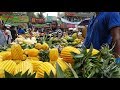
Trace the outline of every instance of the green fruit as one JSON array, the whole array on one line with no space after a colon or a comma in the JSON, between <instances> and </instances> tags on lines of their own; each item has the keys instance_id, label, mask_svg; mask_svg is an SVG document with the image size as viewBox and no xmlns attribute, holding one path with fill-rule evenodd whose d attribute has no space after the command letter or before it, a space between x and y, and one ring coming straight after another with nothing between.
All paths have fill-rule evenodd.
<instances>
[{"instance_id":1,"label":"green fruit","mask_svg":"<svg viewBox=\"0 0 120 90\"><path fill-rule=\"evenodd\" d=\"M75 40L71 37L68 37L67 40L69 42L73 42Z\"/></svg>"},{"instance_id":2,"label":"green fruit","mask_svg":"<svg viewBox=\"0 0 120 90\"><path fill-rule=\"evenodd\" d=\"M73 39L76 39L77 37L77 33L74 33L72 36Z\"/></svg>"}]
</instances>

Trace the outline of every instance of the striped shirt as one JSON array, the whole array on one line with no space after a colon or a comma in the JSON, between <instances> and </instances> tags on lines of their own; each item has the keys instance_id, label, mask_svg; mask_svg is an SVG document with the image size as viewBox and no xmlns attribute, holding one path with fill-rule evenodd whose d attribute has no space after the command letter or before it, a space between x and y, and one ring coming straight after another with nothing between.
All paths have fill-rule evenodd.
<instances>
[{"instance_id":1,"label":"striped shirt","mask_svg":"<svg viewBox=\"0 0 120 90\"><path fill-rule=\"evenodd\" d=\"M57 29L53 31L52 30L52 34L59 38L62 37L63 33L61 29Z\"/></svg>"}]
</instances>

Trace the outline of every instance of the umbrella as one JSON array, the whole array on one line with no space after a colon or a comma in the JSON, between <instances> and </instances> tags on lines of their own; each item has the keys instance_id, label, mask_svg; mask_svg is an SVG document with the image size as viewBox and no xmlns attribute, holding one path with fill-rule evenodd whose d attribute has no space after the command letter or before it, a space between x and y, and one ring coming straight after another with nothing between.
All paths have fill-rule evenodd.
<instances>
[{"instance_id":1,"label":"umbrella","mask_svg":"<svg viewBox=\"0 0 120 90\"><path fill-rule=\"evenodd\" d=\"M78 25L88 25L90 20L90 18L85 18L87 19L82 20L80 24Z\"/></svg>"}]
</instances>

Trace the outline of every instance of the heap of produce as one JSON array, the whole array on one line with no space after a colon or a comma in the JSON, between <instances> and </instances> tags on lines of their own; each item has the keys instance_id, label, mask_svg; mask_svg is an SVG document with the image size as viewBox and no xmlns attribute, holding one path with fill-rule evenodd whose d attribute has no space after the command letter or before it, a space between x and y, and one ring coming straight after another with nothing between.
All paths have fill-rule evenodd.
<instances>
[{"instance_id":1,"label":"heap of produce","mask_svg":"<svg viewBox=\"0 0 120 90\"><path fill-rule=\"evenodd\" d=\"M67 36L63 37L59 39L55 37L47 38L47 36L40 38L36 37L26 38L22 36L19 36L15 41L15 42L10 45L2 47L0 47L0 78L120 78L120 68L119 64L116 64L112 49L110 49L108 45L103 45L99 51L95 49L94 49L91 44L90 50L84 47L79 47L82 43L84 39L85 38L80 37L78 38L76 33L75 33L71 36L73 37Z\"/></svg>"}]
</instances>

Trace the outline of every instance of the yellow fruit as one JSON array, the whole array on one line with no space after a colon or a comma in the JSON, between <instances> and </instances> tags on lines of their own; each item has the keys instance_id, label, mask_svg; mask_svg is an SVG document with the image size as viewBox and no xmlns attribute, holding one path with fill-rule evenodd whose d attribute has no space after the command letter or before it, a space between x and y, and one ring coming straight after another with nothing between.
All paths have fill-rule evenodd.
<instances>
[{"instance_id":1,"label":"yellow fruit","mask_svg":"<svg viewBox=\"0 0 120 90\"><path fill-rule=\"evenodd\" d=\"M42 45L40 43L36 43L35 46L35 48L39 50L42 49Z\"/></svg>"},{"instance_id":2,"label":"yellow fruit","mask_svg":"<svg viewBox=\"0 0 120 90\"><path fill-rule=\"evenodd\" d=\"M73 39L76 39L77 37L77 33L74 33L72 36Z\"/></svg>"},{"instance_id":3,"label":"yellow fruit","mask_svg":"<svg viewBox=\"0 0 120 90\"><path fill-rule=\"evenodd\" d=\"M36 72L37 72L39 65L43 62L41 61L37 61L31 60L30 62L32 63L33 67L33 71Z\"/></svg>"},{"instance_id":4,"label":"yellow fruit","mask_svg":"<svg viewBox=\"0 0 120 90\"><path fill-rule=\"evenodd\" d=\"M68 47L64 47L61 52L60 57L61 55L61 59L62 57L65 62L73 64L74 62L73 57L71 53L72 52L77 53L75 54L80 54L80 51L78 49L71 46L66 46Z\"/></svg>"},{"instance_id":5,"label":"yellow fruit","mask_svg":"<svg viewBox=\"0 0 120 90\"><path fill-rule=\"evenodd\" d=\"M16 63L14 61L10 60L7 60L0 62L0 70L4 70L10 73L10 74L14 74L15 66L16 68Z\"/></svg>"},{"instance_id":6,"label":"yellow fruit","mask_svg":"<svg viewBox=\"0 0 120 90\"><path fill-rule=\"evenodd\" d=\"M0 56L0 62L3 61L2 56Z\"/></svg>"},{"instance_id":7,"label":"yellow fruit","mask_svg":"<svg viewBox=\"0 0 120 90\"><path fill-rule=\"evenodd\" d=\"M11 51L11 48L8 48L7 51Z\"/></svg>"},{"instance_id":8,"label":"yellow fruit","mask_svg":"<svg viewBox=\"0 0 120 90\"><path fill-rule=\"evenodd\" d=\"M28 61L21 61L15 68L14 74L17 74L18 72L22 72L23 75L28 69L28 74L31 74L29 73L33 74L33 68L32 64Z\"/></svg>"},{"instance_id":9,"label":"yellow fruit","mask_svg":"<svg viewBox=\"0 0 120 90\"><path fill-rule=\"evenodd\" d=\"M47 43L43 43L42 46L43 51L44 50L48 50L49 48L48 44Z\"/></svg>"},{"instance_id":10,"label":"yellow fruit","mask_svg":"<svg viewBox=\"0 0 120 90\"><path fill-rule=\"evenodd\" d=\"M92 54L92 56L98 54L100 52L96 49L93 49ZM90 49L87 49L87 51L88 53Z\"/></svg>"},{"instance_id":11,"label":"yellow fruit","mask_svg":"<svg viewBox=\"0 0 120 90\"><path fill-rule=\"evenodd\" d=\"M24 53L23 58L24 61L25 59L26 61L27 57Z\"/></svg>"},{"instance_id":12,"label":"yellow fruit","mask_svg":"<svg viewBox=\"0 0 120 90\"><path fill-rule=\"evenodd\" d=\"M23 52L24 54L28 55L28 53L29 49L24 49Z\"/></svg>"},{"instance_id":13,"label":"yellow fruit","mask_svg":"<svg viewBox=\"0 0 120 90\"><path fill-rule=\"evenodd\" d=\"M15 63L18 64L22 61L20 60L14 60Z\"/></svg>"},{"instance_id":14,"label":"yellow fruit","mask_svg":"<svg viewBox=\"0 0 120 90\"><path fill-rule=\"evenodd\" d=\"M77 45L78 43L74 41L73 43L72 41L72 45Z\"/></svg>"},{"instance_id":15,"label":"yellow fruit","mask_svg":"<svg viewBox=\"0 0 120 90\"><path fill-rule=\"evenodd\" d=\"M65 60L64 62L62 58L59 58L58 57L57 62L60 66L63 71L66 71L64 70L68 69L68 65L67 67ZM54 65L55 69L56 67L56 62Z\"/></svg>"},{"instance_id":16,"label":"yellow fruit","mask_svg":"<svg viewBox=\"0 0 120 90\"><path fill-rule=\"evenodd\" d=\"M30 57L37 57L39 52L40 51L34 48L33 49L29 49L27 52L27 55Z\"/></svg>"},{"instance_id":17,"label":"yellow fruit","mask_svg":"<svg viewBox=\"0 0 120 90\"><path fill-rule=\"evenodd\" d=\"M58 59L59 55L58 49L56 48L52 48L51 50L50 48L49 55L50 61L56 61Z\"/></svg>"},{"instance_id":18,"label":"yellow fruit","mask_svg":"<svg viewBox=\"0 0 120 90\"><path fill-rule=\"evenodd\" d=\"M11 46L11 55L13 60L23 60L23 51L20 45L19 44L15 44Z\"/></svg>"},{"instance_id":19,"label":"yellow fruit","mask_svg":"<svg viewBox=\"0 0 120 90\"><path fill-rule=\"evenodd\" d=\"M5 74L3 69L0 69L0 78L5 78Z\"/></svg>"},{"instance_id":20,"label":"yellow fruit","mask_svg":"<svg viewBox=\"0 0 120 90\"><path fill-rule=\"evenodd\" d=\"M51 71L52 71L55 76L56 74L56 70L52 65L52 64L48 62L44 62L40 64L37 71L36 76L36 78L44 78L44 72L45 72L49 75Z\"/></svg>"},{"instance_id":21,"label":"yellow fruit","mask_svg":"<svg viewBox=\"0 0 120 90\"><path fill-rule=\"evenodd\" d=\"M28 57L25 59L30 60L39 61L39 58L37 57Z\"/></svg>"},{"instance_id":22,"label":"yellow fruit","mask_svg":"<svg viewBox=\"0 0 120 90\"><path fill-rule=\"evenodd\" d=\"M74 41L78 43L79 43L83 40L77 38L74 40Z\"/></svg>"},{"instance_id":23,"label":"yellow fruit","mask_svg":"<svg viewBox=\"0 0 120 90\"><path fill-rule=\"evenodd\" d=\"M11 60L12 59L11 56L11 52L9 51L3 51L5 52L1 52L0 54L3 60Z\"/></svg>"}]
</instances>

